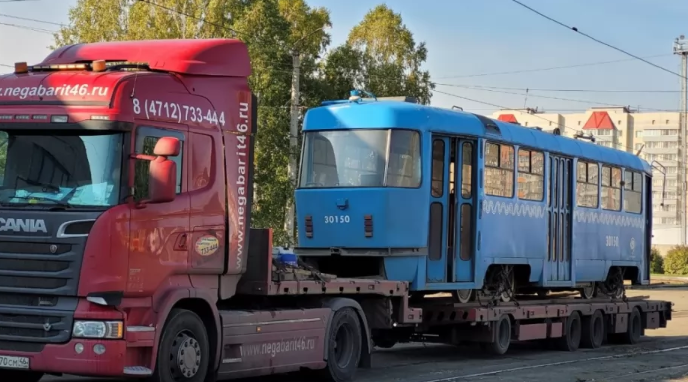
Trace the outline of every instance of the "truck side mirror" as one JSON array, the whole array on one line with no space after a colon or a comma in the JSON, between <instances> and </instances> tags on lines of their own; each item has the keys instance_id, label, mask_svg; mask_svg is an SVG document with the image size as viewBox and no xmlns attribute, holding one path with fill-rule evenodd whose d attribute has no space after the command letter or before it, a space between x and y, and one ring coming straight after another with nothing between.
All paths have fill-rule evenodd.
<instances>
[{"instance_id":1,"label":"truck side mirror","mask_svg":"<svg viewBox=\"0 0 688 382\"><path fill-rule=\"evenodd\" d=\"M170 202L174 200L176 196L176 190L177 174L176 163L168 158L170 156L175 156L179 155L180 149L180 143L177 138L169 137L161 137L155 145L154 152L155 158L150 161L149 168L149 198L148 203L161 203Z\"/></svg>"}]
</instances>

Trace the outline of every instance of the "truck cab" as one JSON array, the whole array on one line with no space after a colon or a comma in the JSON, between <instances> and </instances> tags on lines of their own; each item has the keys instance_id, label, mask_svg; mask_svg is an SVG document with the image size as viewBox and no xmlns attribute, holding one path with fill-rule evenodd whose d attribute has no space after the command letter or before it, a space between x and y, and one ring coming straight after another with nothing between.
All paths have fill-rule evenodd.
<instances>
[{"instance_id":1,"label":"truck cab","mask_svg":"<svg viewBox=\"0 0 688 382\"><path fill-rule=\"evenodd\" d=\"M71 45L59 48L38 65L16 64L14 72L0 77L0 320L0 359L11 369L0 369L0 380L28 380L41 374L23 369L107 376L143 376L153 374L162 325L177 302L191 303L197 312L216 311L216 301L234 296L239 278L246 266L252 189L252 136L256 104L246 81L251 71L246 45L236 40L164 40ZM212 354L218 355L218 338L211 339ZM211 325L217 334L219 322Z\"/></svg>"}]
</instances>

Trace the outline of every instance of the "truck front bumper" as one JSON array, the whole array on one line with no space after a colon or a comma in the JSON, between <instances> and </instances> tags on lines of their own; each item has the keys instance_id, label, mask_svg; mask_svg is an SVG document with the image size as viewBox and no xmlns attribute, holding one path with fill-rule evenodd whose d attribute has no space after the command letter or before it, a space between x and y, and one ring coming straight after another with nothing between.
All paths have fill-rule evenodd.
<instances>
[{"instance_id":1,"label":"truck front bumper","mask_svg":"<svg viewBox=\"0 0 688 382\"><path fill-rule=\"evenodd\" d=\"M111 376L125 376L127 345L126 340L111 340L73 339L65 344L46 344L43 350L38 353L34 353L0 350L0 356L25 357L29 359L29 370L38 372L57 373L102 377ZM106 350L99 355L94 348L100 347L99 352L104 348Z\"/></svg>"}]
</instances>

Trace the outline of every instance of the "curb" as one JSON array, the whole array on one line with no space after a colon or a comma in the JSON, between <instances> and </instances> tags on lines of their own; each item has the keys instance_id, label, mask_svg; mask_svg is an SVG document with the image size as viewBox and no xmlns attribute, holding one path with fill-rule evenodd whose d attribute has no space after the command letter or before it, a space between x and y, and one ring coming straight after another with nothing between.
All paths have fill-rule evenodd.
<instances>
[{"instance_id":1,"label":"curb","mask_svg":"<svg viewBox=\"0 0 688 382\"><path fill-rule=\"evenodd\" d=\"M688 283L684 284L668 284L660 283L662 284L641 285L631 286L627 286L626 289L636 290L655 289L665 289L684 288L688 288Z\"/></svg>"}]
</instances>

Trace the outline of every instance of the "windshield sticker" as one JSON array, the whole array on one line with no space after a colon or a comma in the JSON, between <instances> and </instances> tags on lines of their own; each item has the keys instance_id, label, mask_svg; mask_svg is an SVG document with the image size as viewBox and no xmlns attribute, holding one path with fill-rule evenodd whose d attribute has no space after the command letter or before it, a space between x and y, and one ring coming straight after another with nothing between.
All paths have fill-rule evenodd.
<instances>
[{"instance_id":1,"label":"windshield sticker","mask_svg":"<svg viewBox=\"0 0 688 382\"><path fill-rule=\"evenodd\" d=\"M22 100L32 97L49 97L72 96L79 96L84 97L93 96L104 97L109 94L109 87L104 87L96 86L92 87L88 84L81 84L71 85L65 84L61 86L45 86L41 85L37 86L13 87L0 87L0 97L15 97Z\"/></svg>"}]
</instances>

